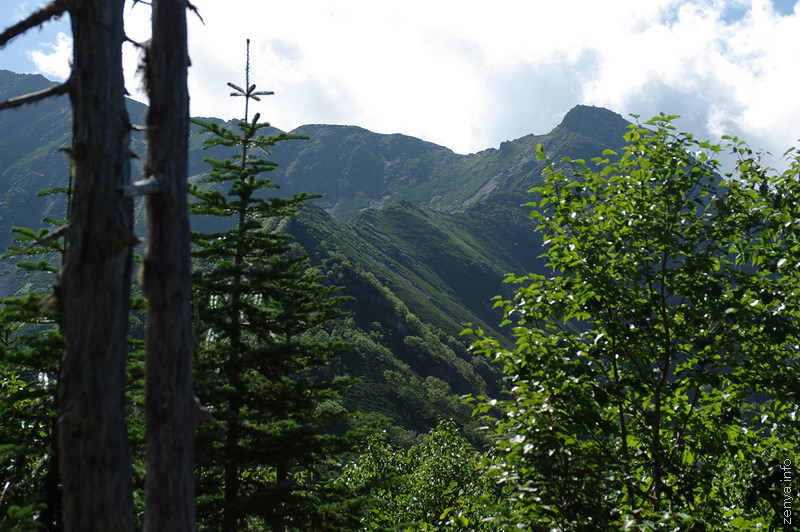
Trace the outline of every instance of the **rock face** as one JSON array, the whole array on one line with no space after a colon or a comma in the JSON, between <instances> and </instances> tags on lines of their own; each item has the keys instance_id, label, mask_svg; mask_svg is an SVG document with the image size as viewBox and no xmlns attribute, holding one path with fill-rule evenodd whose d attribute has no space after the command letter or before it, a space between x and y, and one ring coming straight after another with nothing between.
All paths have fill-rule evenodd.
<instances>
[{"instance_id":1,"label":"rock face","mask_svg":"<svg viewBox=\"0 0 800 532\"><path fill-rule=\"evenodd\" d=\"M618 114L604 108L581 105L577 105L566 114L559 127L588 137L600 142L618 146L622 146L622 135L626 130L629 123Z\"/></svg>"}]
</instances>

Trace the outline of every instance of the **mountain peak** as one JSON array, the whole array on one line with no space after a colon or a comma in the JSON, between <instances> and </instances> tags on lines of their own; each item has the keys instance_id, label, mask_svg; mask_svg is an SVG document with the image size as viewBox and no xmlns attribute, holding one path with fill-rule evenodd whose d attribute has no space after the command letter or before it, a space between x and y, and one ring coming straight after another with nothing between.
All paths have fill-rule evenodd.
<instances>
[{"instance_id":1,"label":"mountain peak","mask_svg":"<svg viewBox=\"0 0 800 532\"><path fill-rule=\"evenodd\" d=\"M4 100L10 98L37 91L42 90L47 88L55 83L46 79L44 76L37 74L18 74L8 70L0 69L0 100Z\"/></svg>"},{"instance_id":2,"label":"mountain peak","mask_svg":"<svg viewBox=\"0 0 800 532\"><path fill-rule=\"evenodd\" d=\"M630 123L617 113L601 107L582 105L575 105L564 117L559 127L598 140L619 139L620 144Z\"/></svg>"}]
</instances>

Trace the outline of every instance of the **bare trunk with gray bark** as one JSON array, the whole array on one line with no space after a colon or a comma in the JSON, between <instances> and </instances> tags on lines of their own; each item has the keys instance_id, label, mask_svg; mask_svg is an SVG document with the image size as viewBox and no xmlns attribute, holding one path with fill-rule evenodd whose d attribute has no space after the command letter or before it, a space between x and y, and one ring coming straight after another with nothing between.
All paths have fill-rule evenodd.
<instances>
[{"instance_id":1,"label":"bare trunk with gray bark","mask_svg":"<svg viewBox=\"0 0 800 532\"><path fill-rule=\"evenodd\" d=\"M67 254L56 296L62 306L65 350L60 381L59 418L59 458L63 492L64 530L87 532L133 531L133 515L130 456L124 410L129 300L132 247L134 243L132 202L120 192L129 183L130 125L125 105L121 55L123 37L123 0L68 0L66 4L71 17L74 40L73 70L69 83L69 93L73 110L73 140L71 155L74 162L74 188L72 210L67 232Z\"/></svg>"},{"instance_id":2,"label":"bare trunk with gray bark","mask_svg":"<svg viewBox=\"0 0 800 532\"><path fill-rule=\"evenodd\" d=\"M180 532L195 530L194 481L194 447L195 405L191 373L194 343L191 315L191 240L187 198L189 101L186 77L189 61L187 49L186 0L153 0L153 34L147 60L145 76L150 98L148 117L148 155L145 170L148 180L154 180L154 191L147 196L148 245L143 278L148 300L146 340L146 454L147 458L144 531L165 531Z\"/></svg>"}]
</instances>

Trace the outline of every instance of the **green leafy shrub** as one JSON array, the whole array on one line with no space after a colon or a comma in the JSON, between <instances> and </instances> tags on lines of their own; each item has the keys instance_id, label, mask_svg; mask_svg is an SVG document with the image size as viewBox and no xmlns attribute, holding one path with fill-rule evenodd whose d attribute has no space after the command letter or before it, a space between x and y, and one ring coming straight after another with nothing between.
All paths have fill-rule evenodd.
<instances>
[{"instance_id":1,"label":"green leafy shrub","mask_svg":"<svg viewBox=\"0 0 800 532\"><path fill-rule=\"evenodd\" d=\"M675 528L754 529L780 526L783 496L775 477L786 458L794 463L798 449L798 381L800 333L800 254L798 247L800 228L800 158L791 159L789 170L779 174L762 166L757 155L738 139L725 139L725 145L700 142L688 134L675 132L671 117L663 115L630 127L621 155L608 150L590 165L581 160L549 161L532 215L544 237L550 275L511 276L508 281L520 285L513 299L497 301L517 341L510 351L479 331L475 349L504 365L510 398L484 402L478 411L498 408L503 414L495 424L498 457L496 465L508 502L506 521L519 526L565 529ZM734 172L722 176L717 155L728 148L738 157ZM540 146L538 157L547 160Z\"/></svg>"}]
</instances>

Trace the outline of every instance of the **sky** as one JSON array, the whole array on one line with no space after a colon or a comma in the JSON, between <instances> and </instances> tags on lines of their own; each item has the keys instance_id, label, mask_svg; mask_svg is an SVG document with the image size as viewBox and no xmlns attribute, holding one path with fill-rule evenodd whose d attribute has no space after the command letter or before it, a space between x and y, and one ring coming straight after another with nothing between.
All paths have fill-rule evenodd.
<instances>
[{"instance_id":1,"label":"sky","mask_svg":"<svg viewBox=\"0 0 800 532\"><path fill-rule=\"evenodd\" d=\"M740 136L752 146L780 155L800 138L800 0L497 0L493 2L466 0L313 0L276 2L264 0L193 0L205 22L190 13L190 89L192 115L231 118L242 116L242 100L228 97L227 81L244 85L245 39L251 38L251 82L276 94L262 100L256 109L273 125L287 131L308 123L354 124L379 133L403 133L443 145L459 153L476 152L531 133L546 134L577 104L603 106L628 118L633 113L648 118L662 112L681 116L675 126L704 139L717 140L723 134ZM0 68L62 80L68 75L71 40L67 16L0 48ZM128 37L138 40L148 39L149 5L126 3ZM0 0L0 26L6 27L46 1L42 0ZM146 101L135 74L137 51L127 44L124 53L128 90L139 100Z\"/></svg>"}]
</instances>

